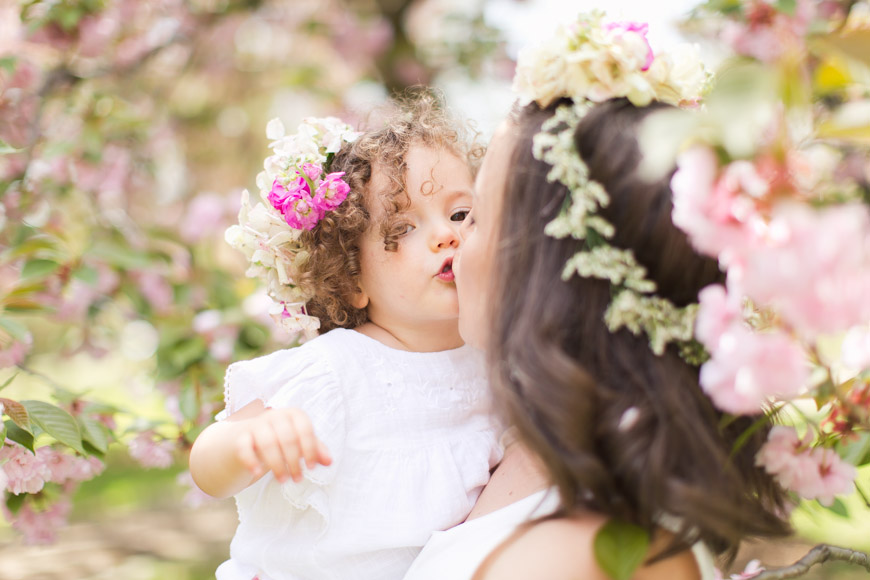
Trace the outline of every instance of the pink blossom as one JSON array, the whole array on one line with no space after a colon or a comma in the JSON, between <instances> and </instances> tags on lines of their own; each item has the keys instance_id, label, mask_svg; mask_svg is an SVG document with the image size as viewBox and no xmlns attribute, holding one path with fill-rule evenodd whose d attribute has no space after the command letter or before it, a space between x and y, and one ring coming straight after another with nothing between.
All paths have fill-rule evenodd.
<instances>
[{"instance_id":1,"label":"pink blossom","mask_svg":"<svg viewBox=\"0 0 870 580\"><path fill-rule=\"evenodd\" d=\"M695 327L695 335L702 344L710 351L715 350L721 337L732 323L739 322L740 310L740 304L734 299L734 295L727 293L725 287L718 285L711 285L704 288L699 294L699 307Z\"/></svg>"},{"instance_id":2,"label":"pink blossom","mask_svg":"<svg viewBox=\"0 0 870 580\"><path fill-rule=\"evenodd\" d=\"M120 23L116 15L103 13L99 14L90 14L81 18L78 25L78 53L82 56L88 58L97 57L105 53L110 41L117 36L120 27Z\"/></svg>"},{"instance_id":3,"label":"pink blossom","mask_svg":"<svg viewBox=\"0 0 870 580\"><path fill-rule=\"evenodd\" d=\"M22 341L13 339L6 344L0 343L0 368L12 367L22 362L32 347L32 336L29 332Z\"/></svg>"},{"instance_id":4,"label":"pink blossom","mask_svg":"<svg viewBox=\"0 0 870 580\"><path fill-rule=\"evenodd\" d=\"M16 514L12 515L3 504L3 510L7 519L12 522L12 527L21 533L26 544L52 544L56 539L57 530L67 524L68 515L71 509L71 501L67 498L62 498L44 509L38 510L33 507L32 502L25 501Z\"/></svg>"},{"instance_id":5,"label":"pink blossom","mask_svg":"<svg viewBox=\"0 0 870 580\"><path fill-rule=\"evenodd\" d=\"M43 489L45 481L50 480L51 471L40 456L15 443L7 442L0 450L0 461L6 460L2 467L8 479L7 486L8 491L17 495L23 493L38 493Z\"/></svg>"},{"instance_id":6,"label":"pink blossom","mask_svg":"<svg viewBox=\"0 0 870 580\"><path fill-rule=\"evenodd\" d=\"M752 0L745 9L745 22L730 21L722 30L722 39L739 54L753 57L764 62L774 62L788 52L795 52L803 50L805 43L804 37L814 14L813 2L806 0L798 0L793 16L782 12L771 3L765 0Z\"/></svg>"},{"instance_id":7,"label":"pink blossom","mask_svg":"<svg viewBox=\"0 0 870 580\"><path fill-rule=\"evenodd\" d=\"M870 327L864 326L852 327L846 334L843 341L841 349L841 359L844 365L850 368L859 370L870 369Z\"/></svg>"},{"instance_id":8,"label":"pink blossom","mask_svg":"<svg viewBox=\"0 0 870 580\"><path fill-rule=\"evenodd\" d=\"M284 216L287 224L296 229L312 230L323 216L323 212L316 204L314 200L308 194L302 194L298 193L291 193L284 206Z\"/></svg>"},{"instance_id":9,"label":"pink blossom","mask_svg":"<svg viewBox=\"0 0 870 580\"><path fill-rule=\"evenodd\" d=\"M195 243L211 233L221 230L225 227L223 221L227 211L227 205L223 197L215 193L202 193L193 198L187 207L183 218L180 224L180 234L182 239L189 244Z\"/></svg>"},{"instance_id":10,"label":"pink blossom","mask_svg":"<svg viewBox=\"0 0 870 580\"><path fill-rule=\"evenodd\" d=\"M37 449L37 455L48 469L50 473L48 480L55 483L62 484L70 482L79 482L91 479L104 470L104 463L95 457L82 457L48 446Z\"/></svg>"},{"instance_id":11,"label":"pink blossom","mask_svg":"<svg viewBox=\"0 0 870 580\"><path fill-rule=\"evenodd\" d=\"M829 505L833 502L834 496L851 493L854 489L854 481L857 474L855 467L845 462L831 449L819 447L810 449L811 436L808 432L803 439L799 439L795 429L787 426L774 426L768 436L768 440L759 451L756 457L756 465L763 466L767 472L774 476L783 487L790 490L807 499L816 499L824 505Z\"/></svg>"},{"instance_id":12,"label":"pink blossom","mask_svg":"<svg viewBox=\"0 0 870 580\"><path fill-rule=\"evenodd\" d=\"M319 179L323 172L322 166L314 163L304 163L302 167L302 171L309 180L313 182L318 179Z\"/></svg>"},{"instance_id":13,"label":"pink blossom","mask_svg":"<svg viewBox=\"0 0 870 580\"><path fill-rule=\"evenodd\" d=\"M808 376L808 371L804 351L787 335L779 331L759 333L741 324L733 324L720 336L717 346L711 353L711 359L702 365L700 377L701 386L719 409L736 414L756 414L762 411L763 405L773 397L788 399L794 397L804 389Z\"/></svg>"},{"instance_id":14,"label":"pink blossom","mask_svg":"<svg viewBox=\"0 0 870 580\"><path fill-rule=\"evenodd\" d=\"M742 286L747 295L759 304L772 307L795 329L804 337L813 337L819 334L841 332L870 320L870 233L870 213L864 204L846 204L817 210L802 204L780 204L774 211L763 243L755 244L751 251L742 252Z\"/></svg>"},{"instance_id":15,"label":"pink blossom","mask_svg":"<svg viewBox=\"0 0 870 580\"><path fill-rule=\"evenodd\" d=\"M168 468L173 462L173 453L174 446L171 440L155 440L156 434L152 431L145 431L137 435L128 445L129 455L146 468Z\"/></svg>"},{"instance_id":16,"label":"pink blossom","mask_svg":"<svg viewBox=\"0 0 870 580\"><path fill-rule=\"evenodd\" d=\"M322 182L317 186L316 195L317 204L322 211L328 211L332 210L342 203L346 198L350 190L349 186L342 178L345 172L334 172L326 175Z\"/></svg>"},{"instance_id":17,"label":"pink blossom","mask_svg":"<svg viewBox=\"0 0 870 580\"><path fill-rule=\"evenodd\" d=\"M649 27L647 23L641 23L626 21L622 22L615 22L609 23L604 26L605 30L616 33L624 37L630 34L632 37L640 39L645 47L644 65L640 70L647 71L654 60L654 52L647 38L647 35Z\"/></svg>"},{"instance_id":18,"label":"pink blossom","mask_svg":"<svg viewBox=\"0 0 870 580\"><path fill-rule=\"evenodd\" d=\"M171 308L174 302L174 294L171 286L164 276L156 272L150 271L142 271L135 274L134 278L137 280L139 289L143 296L157 313L162 314L168 312Z\"/></svg>"},{"instance_id":19,"label":"pink blossom","mask_svg":"<svg viewBox=\"0 0 870 580\"><path fill-rule=\"evenodd\" d=\"M718 258L725 252L745 247L750 241L751 232L744 227L744 223L757 218L753 203L740 197L740 193L747 187L753 195L757 194L762 183L744 162L739 162L725 171L722 177L717 179L718 163L715 153L708 147L696 146L682 153L677 160L678 169L671 180L671 187L673 194L673 223L687 233L693 246L700 252Z\"/></svg>"}]
</instances>

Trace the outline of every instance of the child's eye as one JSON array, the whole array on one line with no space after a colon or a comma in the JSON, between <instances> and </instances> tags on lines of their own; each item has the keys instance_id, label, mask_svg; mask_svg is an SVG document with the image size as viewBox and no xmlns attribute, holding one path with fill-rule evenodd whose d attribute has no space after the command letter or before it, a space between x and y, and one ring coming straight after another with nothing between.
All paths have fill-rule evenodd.
<instances>
[{"instance_id":1,"label":"child's eye","mask_svg":"<svg viewBox=\"0 0 870 580\"><path fill-rule=\"evenodd\" d=\"M464 209L459 209L453 212L450 217L451 221L457 222L461 222L465 221L471 210L463 208Z\"/></svg>"},{"instance_id":2,"label":"child's eye","mask_svg":"<svg viewBox=\"0 0 870 580\"><path fill-rule=\"evenodd\" d=\"M415 225L408 223L410 224L405 224L402 226L400 235L406 235L410 233L415 229Z\"/></svg>"}]
</instances>

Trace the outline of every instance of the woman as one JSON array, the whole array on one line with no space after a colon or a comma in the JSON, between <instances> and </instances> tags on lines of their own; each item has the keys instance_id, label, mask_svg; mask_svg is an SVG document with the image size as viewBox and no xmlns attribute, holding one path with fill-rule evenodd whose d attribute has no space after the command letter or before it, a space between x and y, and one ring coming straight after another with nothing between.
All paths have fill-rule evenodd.
<instances>
[{"instance_id":1,"label":"woman","mask_svg":"<svg viewBox=\"0 0 870 580\"><path fill-rule=\"evenodd\" d=\"M610 280L574 275L563 281L565 266L575 253L593 243L547 235L544 230L571 203L569 189L559 181L547 181L552 166L533 155L533 141L545 122L571 101L564 99L543 107L533 103L515 113L495 134L477 178L474 209L464 225L462 250L454 265L460 301L460 331L466 342L486 350L498 405L518 435L465 524L434 536L405 578L495 579L526 578L608 578L596 563L592 550L596 532L611 518L644 527L653 539L646 561L633 578L679 580L713 577L708 550L732 554L743 537L784 535L789 530L782 518L783 493L752 461L765 436L762 428L734 453L734 443L749 425L742 419L725 424L698 385L698 368L684 360L676 342L656 355L646 337L623 328L613 331L604 322L616 290ZM571 139L592 180L602 185L610 200L598 213L615 227L609 245L631 250L661 297L679 309L697 300L698 291L721 278L717 264L694 253L683 233L672 224L669 175L650 184L637 174L641 155L636 137L642 119L665 104L636 107L625 99L615 99L593 107L578 123Z\"/></svg>"}]
</instances>

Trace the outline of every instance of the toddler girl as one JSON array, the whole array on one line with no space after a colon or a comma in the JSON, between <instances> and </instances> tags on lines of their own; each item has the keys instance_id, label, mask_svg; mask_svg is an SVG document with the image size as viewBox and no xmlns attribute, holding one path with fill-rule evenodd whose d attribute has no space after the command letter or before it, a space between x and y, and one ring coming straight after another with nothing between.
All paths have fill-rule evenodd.
<instances>
[{"instance_id":1,"label":"toddler girl","mask_svg":"<svg viewBox=\"0 0 870 580\"><path fill-rule=\"evenodd\" d=\"M319 324L322 334L300 346L229 366L226 377L226 411L198 437L190 456L191 471L199 487L214 496L236 495L240 524L231 545L231 558L217 569L218 580L352 579L385 580L401 578L433 530L450 528L464 520L500 456L497 427L488 414L488 392L481 359L458 337L458 304L451 263L459 244L458 228L471 207L472 164L479 156L428 97L406 103L383 129L356 135L335 119L307 120L296 135L284 138L282 125L273 121L267 129L275 151L257 180L265 204L251 209L245 202L238 225L228 231L228 241L247 253L253 272L267 279L280 321L313 333Z\"/></svg>"}]
</instances>

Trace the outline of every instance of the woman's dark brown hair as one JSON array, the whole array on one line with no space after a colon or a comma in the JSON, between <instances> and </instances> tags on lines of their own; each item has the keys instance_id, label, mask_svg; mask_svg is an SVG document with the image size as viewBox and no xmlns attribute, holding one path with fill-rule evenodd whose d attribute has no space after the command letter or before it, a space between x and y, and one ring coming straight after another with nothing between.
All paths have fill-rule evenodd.
<instances>
[{"instance_id":1,"label":"woman's dark brown hair","mask_svg":"<svg viewBox=\"0 0 870 580\"><path fill-rule=\"evenodd\" d=\"M460 123L448 114L437 95L420 89L413 89L390 103L396 108L387 114L382 127L364 132L355 142L343 145L330 164L329 172L343 172L350 191L345 201L321 220L311 231L304 232L300 239L308 255L301 267L300 286L312 297L307 304L308 313L321 319L321 333L337 327L354 328L367 321L366 310L353 307L352 300L357 292L360 272L360 240L369 227L377 226L389 252L397 249L399 235L405 228L401 215L411 202L406 190L407 153L415 145L445 150L468 162L473 171L479 163L483 149ZM374 171L382 172L389 186L383 191L372 191L371 182ZM374 204L383 204L385 218L375 225L370 222Z\"/></svg>"},{"instance_id":2,"label":"woman's dark brown hair","mask_svg":"<svg viewBox=\"0 0 870 580\"><path fill-rule=\"evenodd\" d=\"M554 483L558 486L565 511L588 509L654 530L666 513L682 523L669 553L701 539L718 551L731 551L746 536L774 536L789 533L782 515L784 493L754 462L755 455L767 431L761 428L735 451L736 438L753 422L748 418L726 421L699 388L699 370L685 362L672 344L661 357L652 353L646 335L636 336L624 329L610 333L603 318L612 297L610 282L576 276L562 282L561 271L582 242L545 236L544 228L562 209L568 191L563 185L546 181L550 167L532 156L532 139L559 103L543 110L532 104L517 112L514 122L517 138L504 196L496 263L494 314L488 353L497 399L530 448L541 457ZM600 213L617 228L611 245L632 250L658 288L657 294L680 306L697 301L698 290L723 278L715 261L696 255L684 234L673 225L669 177L649 184L636 173L641 156L636 137L640 122L660 104L638 109L622 98L595 106L582 121L575 134L575 143L593 178L604 186L612 202Z\"/></svg>"}]
</instances>

